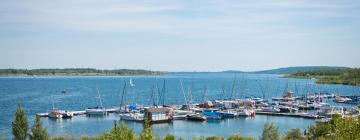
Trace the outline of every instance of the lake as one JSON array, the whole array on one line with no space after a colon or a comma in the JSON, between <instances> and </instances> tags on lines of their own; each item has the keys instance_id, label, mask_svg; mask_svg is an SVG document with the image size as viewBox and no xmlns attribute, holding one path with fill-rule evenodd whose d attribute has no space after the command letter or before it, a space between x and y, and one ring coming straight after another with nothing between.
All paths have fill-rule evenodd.
<instances>
[{"instance_id":1,"label":"lake","mask_svg":"<svg viewBox=\"0 0 360 140\"><path fill-rule=\"evenodd\" d=\"M98 101L96 87L100 92L104 106L109 108L119 106L123 85L131 79L135 86L127 88L126 96L124 98L124 104L150 105L154 102L160 102L157 96L151 97L152 89L157 95L157 89L162 90L165 80L165 98L164 103L167 105L176 105L185 104L185 100L183 95L181 86L179 80L183 82L185 94L193 103L211 99L217 99L230 96L233 90L233 97L238 98L243 98L251 96L257 96L262 97L264 92L266 98L270 98L274 96L281 96L284 92L286 88L291 89L297 95L301 95L306 93L306 91L315 92L319 91L324 92L329 92L344 95L359 94L359 87L339 85L321 85L315 84L315 79L297 79L281 78L281 75L264 74L222 73L175 73L159 76L125 76L103 77L46 77L0 77L0 113L0 134L10 138L11 136L11 124L17 103L21 103L25 108L30 124L32 124L36 113L51 111L54 102L56 108L71 110L83 110L88 107L96 106ZM275 122L283 133L292 128L297 128L306 129L308 125L313 124L314 120L286 117L257 115L255 118L243 118L227 119L222 121L196 122L192 122L177 120L168 124L156 124L152 126L155 133L159 136L163 136L168 133L188 139L197 136L206 135L204 136L217 135L225 137L235 133L240 133L246 136L258 137L261 133L263 125L268 122ZM96 117L76 116L69 120L55 120L46 118L42 118L42 122L51 135L65 135L77 137L86 135L89 136L94 136L110 130L113 126L113 120L119 120L118 114L110 114L109 116L103 117ZM142 128L142 123L127 122L128 126L134 129L135 132L141 132ZM66 89L66 94L61 92ZM235 88L232 87L235 82Z\"/></svg>"}]
</instances>

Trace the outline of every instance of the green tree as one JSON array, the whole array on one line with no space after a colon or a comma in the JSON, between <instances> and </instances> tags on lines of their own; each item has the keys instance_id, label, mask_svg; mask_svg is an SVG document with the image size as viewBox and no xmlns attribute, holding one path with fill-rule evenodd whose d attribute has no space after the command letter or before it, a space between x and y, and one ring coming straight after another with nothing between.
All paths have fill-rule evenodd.
<instances>
[{"instance_id":1,"label":"green tree","mask_svg":"<svg viewBox=\"0 0 360 140\"><path fill-rule=\"evenodd\" d=\"M34 125L32 129L31 129L30 140L47 140L49 139L49 135L46 129L44 128L43 127L39 116L36 116Z\"/></svg>"},{"instance_id":2,"label":"green tree","mask_svg":"<svg viewBox=\"0 0 360 140\"><path fill-rule=\"evenodd\" d=\"M275 124L271 123L266 123L263 129L262 136L259 138L262 140L279 140L280 138L280 134L279 129Z\"/></svg>"},{"instance_id":3,"label":"green tree","mask_svg":"<svg viewBox=\"0 0 360 140\"><path fill-rule=\"evenodd\" d=\"M94 139L103 140L136 140L136 136L132 129L128 128L124 122L122 122L122 124L120 128L117 126L117 121L114 121L114 128L109 132L102 135Z\"/></svg>"},{"instance_id":4,"label":"green tree","mask_svg":"<svg viewBox=\"0 0 360 140\"><path fill-rule=\"evenodd\" d=\"M23 108L19 103L17 106L17 109L15 113L15 117L13 122L12 123L12 132L15 140L25 140L27 136L27 133L29 125L25 114L25 110Z\"/></svg>"},{"instance_id":5,"label":"green tree","mask_svg":"<svg viewBox=\"0 0 360 140\"><path fill-rule=\"evenodd\" d=\"M299 128L296 128L292 129L288 132L286 134L284 138L284 140L302 140L306 139L302 136L302 133L300 129Z\"/></svg>"},{"instance_id":6,"label":"green tree","mask_svg":"<svg viewBox=\"0 0 360 140\"><path fill-rule=\"evenodd\" d=\"M176 137L175 136L171 134L167 134L164 139L165 140L176 140Z\"/></svg>"},{"instance_id":7,"label":"green tree","mask_svg":"<svg viewBox=\"0 0 360 140\"><path fill-rule=\"evenodd\" d=\"M316 140L320 138L326 137L330 132L330 128L326 123L318 122L320 123L316 123L315 127L314 125L310 125L308 128L308 139L312 140Z\"/></svg>"},{"instance_id":8,"label":"green tree","mask_svg":"<svg viewBox=\"0 0 360 140\"><path fill-rule=\"evenodd\" d=\"M143 131L140 135L140 139L143 140L155 140L157 139L153 133L150 122L151 121L145 120L144 125Z\"/></svg>"},{"instance_id":9,"label":"green tree","mask_svg":"<svg viewBox=\"0 0 360 140\"><path fill-rule=\"evenodd\" d=\"M243 137L239 134L235 134L226 139L229 140L255 140L252 138L247 137Z\"/></svg>"},{"instance_id":10,"label":"green tree","mask_svg":"<svg viewBox=\"0 0 360 140\"><path fill-rule=\"evenodd\" d=\"M206 140L223 140L225 139L217 136L209 136L211 137L207 137Z\"/></svg>"}]
</instances>

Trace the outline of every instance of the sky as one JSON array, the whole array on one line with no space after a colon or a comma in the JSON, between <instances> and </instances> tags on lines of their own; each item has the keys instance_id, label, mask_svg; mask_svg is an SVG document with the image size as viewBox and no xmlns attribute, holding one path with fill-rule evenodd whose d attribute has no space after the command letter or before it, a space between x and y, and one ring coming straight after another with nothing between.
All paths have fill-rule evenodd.
<instances>
[{"instance_id":1,"label":"sky","mask_svg":"<svg viewBox=\"0 0 360 140\"><path fill-rule=\"evenodd\" d=\"M212 71L233 70L252 71L292 66L337 66L360 67L360 0L221 0L156 0L152 1L148 0L49 0L0 0L0 68L78 68L119 69L124 68L169 71Z\"/></svg>"}]
</instances>

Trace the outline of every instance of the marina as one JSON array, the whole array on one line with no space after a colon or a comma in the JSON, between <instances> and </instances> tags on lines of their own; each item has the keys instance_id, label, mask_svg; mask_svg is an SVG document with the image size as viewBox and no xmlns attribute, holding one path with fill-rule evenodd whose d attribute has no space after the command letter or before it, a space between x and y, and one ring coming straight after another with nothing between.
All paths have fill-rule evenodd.
<instances>
[{"instance_id":1,"label":"marina","mask_svg":"<svg viewBox=\"0 0 360 140\"><path fill-rule=\"evenodd\" d=\"M338 95L356 98L352 93L352 87L337 85L326 85L304 92L308 81L299 79L284 79L277 75L245 74L243 78L239 78L234 85L234 74L200 74L196 73L190 74L175 74L162 76L160 81L157 77L86 77L72 77L44 78L40 77L28 79L20 79L25 83L29 82L46 83L49 88L28 94L35 95L41 94L46 96L36 98L23 96L22 98L31 98L24 102L24 106L34 108L29 114L30 119L36 116L41 116L44 124L52 135L76 135L80 134L93 136L111 129L113 120L119 120L123 121L136 132L141 132L143 122L148 119L153 121L154 134L162 136L168 133L172 133L177 136L185 136L191 139L192 136L210 135L209 133L198 130L219 126L226 128L226 132L212 132L224 137L240 131L248 136L256 137L260 133L250 133L251 130L262 129L264 122L274 122L278 124L281 131L297 127L303 130L317 121L329 118L335 114L339 114L345 117L358 115L356 104L345 103L337 103L335 99ZM43 102L53 98L56 109L62 116L66 113L72 114L72 117L50 118L49 114L54 111L52 102ZM88 114L87 109L94 106L105 109L105 113L100 115ZM262 80L265 84L269 78L269 88L265 92L265 99L257 83ZM276 98L283 98L290 90L295 100L272 100ZM294 124L290 126L286 122L290 121L302 121L302 124ZM336 93L337 89L343 93L351 93L348 95ZM10 81L15 79L2 79L0 81ZM99 131L91 131L95 127L99 128ZM297 84L298 90L290 85ZM61 93L66 88L66 94ZM250 129L249 124L255 124ZM6 130L3 124L1 130ZM235 123L234 125L227 124L230 122ZM43 93L52 93L49 96ZM29 89L24 85L24 90ZM6 112L2 119L6 118ZM279 120L288 120L283 122ZM217 81L225 81L225 83Z\"/></svg>"}]
</instances>

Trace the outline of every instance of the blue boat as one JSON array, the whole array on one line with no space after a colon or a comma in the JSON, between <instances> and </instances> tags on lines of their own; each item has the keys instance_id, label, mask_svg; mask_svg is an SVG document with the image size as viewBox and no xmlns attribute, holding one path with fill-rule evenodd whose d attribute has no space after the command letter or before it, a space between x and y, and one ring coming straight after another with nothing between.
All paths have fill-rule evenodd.
<instances>
[{"instance_id":1,"label":"blue boat","mask_svg":"<svg viewBox=\"0 0 360 140\"><path fill-rule=\"evenodd\" d=\"M207 119L210 120L219 120L223 119L223 115L221 113L217 112L219 110L215 109L207 109L203 111L203 115L206 116Z\"/></svg>"}]
</instances>

